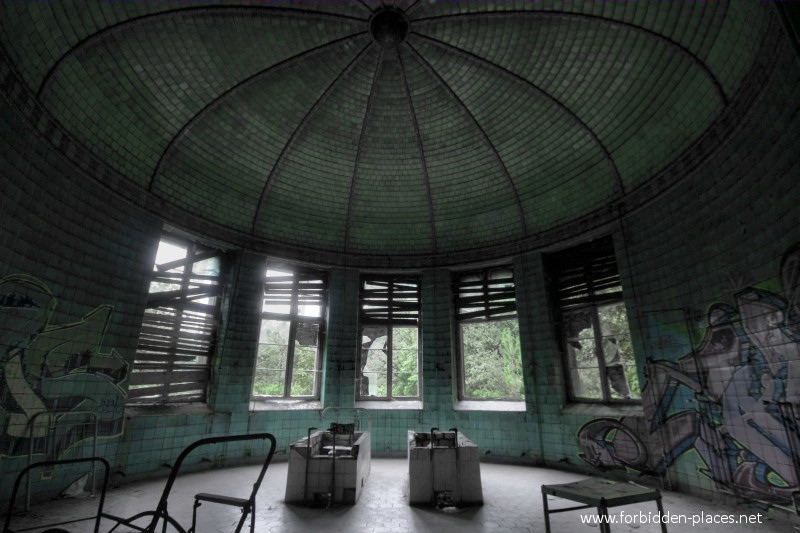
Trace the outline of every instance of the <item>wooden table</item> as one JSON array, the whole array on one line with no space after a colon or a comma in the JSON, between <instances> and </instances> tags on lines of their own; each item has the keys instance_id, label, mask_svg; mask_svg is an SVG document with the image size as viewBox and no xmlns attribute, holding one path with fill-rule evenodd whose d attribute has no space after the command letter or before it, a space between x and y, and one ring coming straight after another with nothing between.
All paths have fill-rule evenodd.
<instances>
[{"instance_id":1,"label":"wooden table","mask_svg":"<svg viewBox=\"0 0 800 533\"><path fill-rule=\"evenodd\" d=\"M664 511L659 490L646 487L633 483L618 482L597 478L590 478L571 483L551 485L542 485L543 506L545 514L546 533L550 533L550 525L549 514L596 507L601 521L608 519L608 508L647 501L655 501L657 505L660 519L664 517ZM579 502L585 505L551 510L548 506L548 495ZM601 533L610 533L610 524L606 521L599 523ZM666 524L660 520L661 529L663 533L667 533Z\"/></svg>"}]
</instances>

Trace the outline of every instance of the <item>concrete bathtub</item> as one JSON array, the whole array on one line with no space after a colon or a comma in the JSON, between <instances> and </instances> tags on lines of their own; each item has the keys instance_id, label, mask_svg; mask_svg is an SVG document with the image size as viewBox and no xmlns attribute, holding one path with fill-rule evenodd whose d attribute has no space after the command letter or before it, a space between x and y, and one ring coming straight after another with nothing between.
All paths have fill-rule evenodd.
<instances>
[{"instance_id":1,"label":"concrete bathtub","mask_svg":"<svg viewBox=\"0 0 800 533\"><path fill-rule=\"evenodd\" d=\"M355 432L351 435L341 434L335 435L330 431L318 431L307 437L299 440L290 445L287 485L284 499L288 503L306 503L313 504L342 503L353 504L358 500L361 490L370 471L371 453L370 432ZM334 436L335 440L335 456L334 453Z\"/></svg>"},{"instance_id":2,"label":"concrete bathtub","mask_svg":"<svg viewBox=\"0 0 800 533\"><path fill-rule=\"evenodd\" d=\"M409 503L413 505L464 506L483 504L478 447L458 431L433 431L429 433L408 431Z\"/></svg>"}]
</instances>

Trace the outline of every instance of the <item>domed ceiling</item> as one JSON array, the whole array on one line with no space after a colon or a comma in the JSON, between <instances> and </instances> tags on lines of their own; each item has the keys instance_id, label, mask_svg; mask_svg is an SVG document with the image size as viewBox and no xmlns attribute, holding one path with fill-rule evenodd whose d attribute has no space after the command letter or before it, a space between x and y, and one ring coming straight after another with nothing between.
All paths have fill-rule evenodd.
<instances>
[{"instance_id":1,"label":"domed ceiling","mask_svg":"<svg viewBox=\"0 0 800 533\"><path fill-rule=\"evenodd\" d=\"M610 220L659 194L682 174L675 171L721 118L752 71L766 34L776 31L771 8L748 2L441 2L416 0L387 3L370 1L270 2L0 2L3 54L41 107L75 140L117 176L106 185L179 226L251 248L328 263L420 266L488 258L530 248Z\"/></svg>"}]
</instances>

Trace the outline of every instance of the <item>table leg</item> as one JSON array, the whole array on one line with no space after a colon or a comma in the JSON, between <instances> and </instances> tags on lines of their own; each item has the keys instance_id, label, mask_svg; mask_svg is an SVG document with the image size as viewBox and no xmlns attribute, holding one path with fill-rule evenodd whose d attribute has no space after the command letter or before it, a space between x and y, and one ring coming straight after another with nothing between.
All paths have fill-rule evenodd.
<instances>
[{"instance_id":1,"label":"table leg","mask_svg":"<svg viewBox=\"0 0 800 533\"><path fill-rule=\"evenodd\" d=\"M549 511L547 498L547 494L543 493L542 495L543 501L543 505L545 524L545 532L550 533L550 528Z\"/></svg>"},{"instance_id":2,"label":"table leg","mask_svg":"<svg viewBox=\"0 0 800 533\"><path fill-rule=\"evenodd\" d=\"M663 520L664 516L664 512L663 508L662 501L660 494L656 499L656 503L658 508L660 522L662 533L667 533L667 528L666 524Z\"/></svg>"},{"instance_id":3,"label":"table leg","mask_svg":"<svg viewBox=\"0 0 800 533\"><path fill-rule=\"evenodd\" d=\"M603 533L610 533L610 525L608 521L608 511L606 506L602 505L597 507L599 519L600 523L599 522L600 532Z\"/></svg>"}]
</instances>

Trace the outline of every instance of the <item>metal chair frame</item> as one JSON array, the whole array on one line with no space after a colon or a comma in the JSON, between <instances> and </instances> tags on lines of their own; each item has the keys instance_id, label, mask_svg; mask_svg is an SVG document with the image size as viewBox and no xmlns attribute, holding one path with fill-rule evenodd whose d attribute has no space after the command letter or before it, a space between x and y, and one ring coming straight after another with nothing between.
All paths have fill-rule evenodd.
<instances>
[{"instance_id":1,"label":"metal chair frame","mask_svg":"<svg viewBox=\"0 0 800 533\"><path fill-rule=\"evenodd\" d=\"M30 464L21 470L16 479L13 487L10 501L3 528L3 533L16 533L29 530L62 525L95 519L94 533L99 533L101 518L106 516L103 512L104 501L110 473L110 466L107 460L101 457L89 457L84 458L47 461L43 461ZM89 517L74 519L31 527L19 530L11 530L11 522L14 506L22 480L29 477L28 475L31 470L38 468L80 463L92 463L92 474L94 477L94 465L99 462L104 466L104 474L102 488L100 495L97 514L93 517Z\"/></svg>"},{"instance_id":2,"label":"metal chair frame","mask_svg":"<svg viewBox=\"0 0 800 533\"><path fill-rule=\"evenodd\" d=\"M254 525L256 496L276 449L276 439L271 433L260 433L206 438L194 442L185 448L178 457L171 470L170 475L155 510L141 512L127 519L120 518L105 514L103 516L119 522L107 532L111 533L122 524L143 533L154 533L158 525L159 521L163 521L162 532L166 533L168 523L179 533L194 533L196 529L196 510L202 501L236 506L241 508L242 516L235 531L240 532L248 514L251 519L250 532L254 532ZM168 503L169 495L185 458L198 447L221 443L265 439L270 442L270 448L250 495L247 499L235 498L227 496L204 493L195 494L195 503L193 508L192 525L188 530L183 528L168 512ZM147 526L141 527L132 523L144 517L152 517Z\"/></svg>"}]
</instances>

